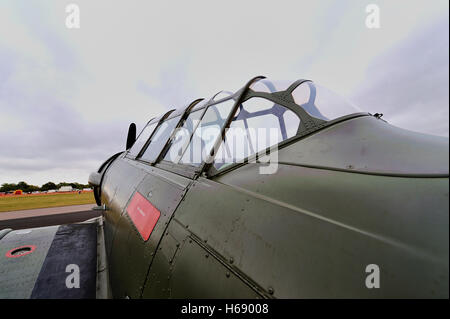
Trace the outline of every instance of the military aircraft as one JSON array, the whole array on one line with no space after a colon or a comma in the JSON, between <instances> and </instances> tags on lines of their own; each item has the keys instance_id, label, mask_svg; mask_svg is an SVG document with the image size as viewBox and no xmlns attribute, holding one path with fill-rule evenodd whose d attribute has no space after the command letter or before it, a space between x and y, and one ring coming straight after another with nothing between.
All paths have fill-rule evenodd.
<instances>
[{"instance_id":1,"label":"military aircraft","mask_svg":"<svg viewBox=\"0 0 450 319\"><path fill-rule=\"evenodd\" d=\"M172 110L150 120L136 139L136 125L130 124L125 150L109 158L89 177L102 218L83 224L63 226L66 237L73 236L75 226L97 224L98 244L97 270L90 280L96 280L97 297L134 298L448 298L449 268L449 139L409 131L390 125L378 114L363 113L339 96L309 80L289 82L271 81L263 77L255 77L237 92L220 92L209 99L197 99L183 108ZM38 284L27 284L30 297L47 297L41 291L49 288L49 278L42 285L41 274L32 277ZM33 235L48 246L59 229L44 228ZM13 230L0 241L0 254L15 246ZM8 259L11 264L30 255ZM21 235L21 243L25 243L26 235Z\"/></svg>"}]
</instances>

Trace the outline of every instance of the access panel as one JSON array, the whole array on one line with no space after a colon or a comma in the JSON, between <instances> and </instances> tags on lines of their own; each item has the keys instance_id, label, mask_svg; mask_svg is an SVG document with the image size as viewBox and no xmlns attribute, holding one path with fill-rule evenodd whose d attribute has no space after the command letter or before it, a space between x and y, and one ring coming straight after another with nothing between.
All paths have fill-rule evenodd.
<instances>
[{"instance_id":1,"label":"access panel","mask_svg":"<svg viewBox=\"0 0 450 319\"><path fill-rule=\"evenodd\" d=\"M146 173L141 183L135 186L129 202L118 221L112 247L110 262L110 275L114 297L119 298L125 297L134 298L140 298L146 277L162 235L163 235L173 213L183 197L191 181L190 179L141 163L129 160L138 170L143 169Z\"/></svg>"}]
</instances>

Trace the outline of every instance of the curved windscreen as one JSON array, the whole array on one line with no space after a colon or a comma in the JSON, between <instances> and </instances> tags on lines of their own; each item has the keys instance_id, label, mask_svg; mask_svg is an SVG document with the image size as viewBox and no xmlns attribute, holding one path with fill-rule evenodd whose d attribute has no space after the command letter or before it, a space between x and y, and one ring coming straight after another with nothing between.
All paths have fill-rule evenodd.
<instances>
[{"instance_id":1,"label":"curved windscreen","mask_svg":"<svg viewBox=\"0 0 450 319\"><path fill-rule=\"evenodd\" d=\"M229 91L226 91L222 90L215 94L212 98L213 101L218 101L225 98L229 97L234 94L233 93Z\"/></svg>"},{"instance_id":2,"label":"curved windscreen","mask_svg":"<svg viewBox=\"0 0 450 319\"><path fill-rule=\"evenodd\" d=\"M285 90L289 87L292 82L293 81L279 80L275 81L271 81L267 79L262 79L252 83L249 88L253 90L253 91L260 92L272 93Z\"/></svg>"},{"instance_id":3,"label":"curved windscreen","mask_svg":"<svg viewBox=\"0 0 450 319\"><path fill-rule=\"evenodd\" d=\"M296 104L297 104L303 107L307 113L314 117L327 121L335 119L342 116L354 113L361 112L361 110L353 104L341 96L330 90L309 80L307 80L294 89L291 94ZM273 93L287 90L294 82L290 81L272 81L268 79L261 79L251 84L249 88L256 92Z\"/></svg>"},{"instance_id":4,"label":"curved windscreen","mask_svg":"<svg viewBox=\"0 0 450 319\"><path fill-rule=\"evenodd\" d=\"M295 103L299 105L309 114L314 117L327 121L335 119L342 116L354 113L361 112L357 107L343 97L328 89L320 85L314 83L310 81L306 81L299 85L292 93Z\"/></svg>"},{"instance_id":5,"label":"curved windscreen","mask_svg":"<svg viewBox=\"0 0 450 319\"><path fill-rule=\"evenodd\" d=\"M140 151L156 127L158 123L159 122L154 122L156 123L149 124L145 127L131 148L128 154L132 156L137 156Z\"/></svg>"},{"instance_id":6,"label":"curved windscreen","mask_svg":"<svg viewBox=\"0 0 450 319\"><path fill-rule=\"evenodd\" d=\"M151 163L153 163L158 157L163 148L180 120L181 114L175 117L167 120L160 124L155 131L151 138L150 144L147 147L147 148L140 158Z\"/></svg>"},{"instance_id":7,"label":"curved windscreen","mask_svg":"<svg viewBox=\"0 0 450 319\"><path fill-rule=\"evenodd\" d=\"M187 145L190 141L190 137L193 132L197 126L200 120L201 115L203 114L203 110L198 110L190 113L188 117L181 127L175 131L175 134L167 153L164 155L164 160L173 162L174 163L178 163L179 159L183 154L184 149L185 150Z\"/></svg>"},{"instance_id":8,"label":"curved windscreen","mask_svg":"<svg viewBox=\"0 0 450 319\"><path fill-rule=\"evenodd\" d=\"M238 113L233 119L226 133L225 140L220 146L215 158L214 166L217 170L222 169L234 163L242 162L246 158L262 151L296 135L300 124L300 118L293 112L287 108L266 99L258 97L253 97L239 105Z\"/></svg>"},{"instance_id":9,"label":"curved windscreen","mask_svg":"<svg viewBox=\"0 0 450 319\"><path fill-rule=\"evenodd\" d=\"M229 99L216 104L210 105L206 111L194 132L192 138L180 160L179 163L192 165L193 166L198 166L207 159L229 115L235 102L233 99Z\"/></svg>"}]
</instances>

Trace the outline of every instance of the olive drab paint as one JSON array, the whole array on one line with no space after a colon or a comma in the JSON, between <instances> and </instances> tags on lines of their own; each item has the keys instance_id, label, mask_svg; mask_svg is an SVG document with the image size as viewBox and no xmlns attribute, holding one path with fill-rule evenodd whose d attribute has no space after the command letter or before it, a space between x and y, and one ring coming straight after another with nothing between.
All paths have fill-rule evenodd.
<instances>
[{"instance_id":1,"label":"olive drab paint","mask_svg":"<svg viewBox=\"0 0 450 319\"><path fill-rule=\"evenodd\" d=\"M93 183L101 201L109 207L105 214L106 243L111 269L110 280L114 297L149 298L369 298L448 297L448 139L402 130L369 113L352 113L329 119L310 115L315 100L310 97L308 109L296 104L291 94L301 85L314 86L309 80L296 80L283 91L276 91L270 81L257 76L238 91L218 101L211 99L198 104L199 99L182 109L170 111L148 122L154 132L143 141L137 139L141 151L124 152L106 162L89 180L103 182ZM184 163L178 158L172 162L166 160L176 133L168 133L165 147L148 162L142 155L155 138L156 127L177 117L176 129L182 127L191 110L201 110L200 124L208 108L217 108L217 124L221 130L208 156L200 163ZM227 137L227 129L242 117L245 128L255 115L274 114L275 109L292 112L300 121L294 137L287 136L282 125L279 142L236 162L217 164L214 159ZM162 214L149 239L142 235L129 213L137 193ZM271 101L274 107L253 112L243 111L247 101L256 97ZM228 115L220 115L221 102L233 100L233 105ZM258 90L254 83L261 83L268 89ZM243 134L251 142L256 134ZM196 134L193 128L190 139Z\"/></svg>"},{"instance_id":2,"label":"olive drab paint","mask_svg":"<svg viewBox=\"0 0 450 319\"><path fill-rule=\"evenodd\" d=\"M0 281L0 294L9 297L44 296L38 287L46 287L54 265L46 258L47 254L58 256L58 248L70 241L78 248L76 237L64 237L72 227L92 247L100 247L105 262L97 263L94 249L90 259L82 248L77 256L81 262L69 261L76 256L65 253L61 276L65 296L91 296L96 290L95 284L111 287L112 298L448 298L449 293L449 165L449 139L418 133L391 126L377 114L338 110L328 113L321 97L326 91L309 80L298 80L284 86L260 76L250 80L237 92L216 98L195 100L184 108L173 110L150 120L135 141L127 142L127 150L111 156L89 177L97 204L103 209L98 224L75 224L35 229L28 235L9 230L0 236L0 271L17 274L25 270L30 276L17 277L17 284L10 280ZM108 270L100 280L88 280L82 269L99 265ZM7 258L7 254L31 243L37 247L33 252L18 258ZM241 127L243 145L230 143L229 127ZM278 139L272 143L268 134L256 134L258 128L277 129ZM181 146L176 133L180 127L189 128ZM207 137L196 130L215 127L215 132ZM302 102L296 94L298 88L310 93ZM71 262L79 266L79 289L77 289L76 267L65 268ZM224 150L231 155L219 162L218 157ZM192 112L197 112L197 122L189 123ZM261 149L258 139L267 138ZM170 157L172 147L176 148L175 157ZM91 284L87 292L80 293Z\"/></svg>"}]
</instances>

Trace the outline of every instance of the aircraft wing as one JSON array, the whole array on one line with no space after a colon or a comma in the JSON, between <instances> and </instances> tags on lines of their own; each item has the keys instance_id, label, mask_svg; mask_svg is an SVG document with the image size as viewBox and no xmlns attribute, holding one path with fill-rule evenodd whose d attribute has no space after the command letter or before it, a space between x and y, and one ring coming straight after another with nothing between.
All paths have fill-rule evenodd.
<instances>
[{"instance_id":1,"label":"aircraft wing","mask_svg":"<svg viewBox=\"0 0 450 319\"><path fill-rule=\"evenodd\" d=\"M87 298L106 297L106 287L105 283L106 261L102 256L103 242L103 226L101 217L82 223L17 230L3 230L0 234L0 298L29 298L33 299L52 298Z\"/></svg>"}]
</instances>

